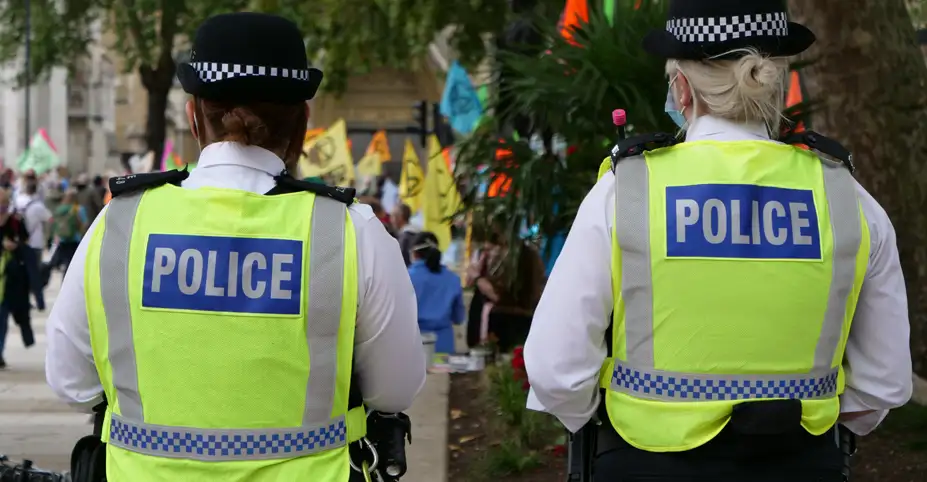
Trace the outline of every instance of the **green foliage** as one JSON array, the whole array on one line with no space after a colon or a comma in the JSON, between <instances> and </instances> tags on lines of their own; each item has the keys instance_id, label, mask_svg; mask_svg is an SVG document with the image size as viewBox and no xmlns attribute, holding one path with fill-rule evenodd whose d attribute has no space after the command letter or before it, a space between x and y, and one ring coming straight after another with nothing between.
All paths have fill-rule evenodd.
<instances>
[{"instance_id":1,"label":"green foliage","mask_svg":"<svg viewBox=\"0 0 927 482\"><path fill-rule=\"evenodd\" d=\"M527 395L523 380L516 376L516 372L510 364L503 363L489 366L484 372L487 384L486 405L493 408L496 415L488 429L489 435L500 438L500 443L485 455L474 468L474 480L492 480L497 477L529 471L542 465L551 446L561 441L564 430L557 420L548 414L527 410L526 405Z\"/></svg>"},{"instance_id":2,"label":"green foliage","mask_svg":"<svg viewBox=\"0 0 927 482\"><path fill-rule=\"evenodd\" d=\"M927 0L906 0L907 6L912 18L915 28L927 28Z\"/></svg>"},{"instance_id":3,"label":"green foliage","mask_svg":"<svg viewBox=\"0 0 927 482\"><path fill-rule=\"evenodd\" d=\"M416 68L427 55L429 46L439 32L450 30L449 45L457 53L459 61L467 67L475 67L486 55L487 40L502 31L509 20L509 0L317 0L309 2L302 0L255 0L250 6L256 10L277 13L296 20L307 37L307 48L310 53L320 53L318 60L325 75L325 91L339 93L343 91L350 76L368 72L377 67L386 66L401 70ZM538 11L551 11L555 8L563 9L563 0L539 0Z\"/></svg>"},{"instance_id":4,"label":"green foliage","mask_svg":"<svg viewBox=\"0 0 927 482\"><path fill-rule=\"evenodd\" d=\"M503 51L497 60L516 75L506 91L512 96L511 111L489 118L460 147L455 175L468 186L463 196L466 209L472 210L476 224L492 223L508 236L510 246L519 246L518 238L522 226L537 224L542 235L552 235L569 228L583 198L595 181L598 168L618 136L610 119L612 110L622 108L627 110L632 132L675 131L675 127L663 111L667 92L663 61L642 52L641 41L649 30L662 27L665 22L665 2L644 2L638 10L634 8L635 0L618 0L613 26L598 12L592 12L589 24L575 32L576 47L562 39L556 29L556 18L538 19L537 27L549 41L549 52L537 58ZM526 139L516 141L512 135L498 135L505 130L499 119L514 112L527 114L539 125L561 136L575 151L564 159L557 158L549 147L542 153L534 153ZM493 198L479 198L479 183L501 174L512 178L512 195ZM496 160L494 155L501 139L512 152L511 159ZM495 109L498 99L490 98L490 107ZM508 256L507 261L514 262L518 256ZM480 168L485 165L491 168L483 173Z\"/></svg>"},{"instance_id":5,"label":"green foliage","mask_svg":"<svg viewBox=\"0 0 927 482\"><path fill-rule=\"evenodd\" d=\"M65 0L61 2L54 0L31 0L31 77L38 78L44 76L54 66L73 66L73 62L86 53L88 45L100 31L114 33L116 42L106 46L116 50L122 58L125 70L145 69L152 70L170 68L169 79L173 74L173 54L179 48L178 41L191 35L199 24L209 15L247 8L247 0ZM12 60L22 52L25 38L25 1L3 0L0 4L0 21L4 27L0 33L0 62ZM21 74L17 81L24 80Z\"/></svg>"},{"instance_id":6,"label":"green foliage","mask_svg":"<svg viewBox=\"0 0 927 482\"><path fill-rule=\"evenodd\" d=\"M512 367L507 364L497 364L487 368L485 372L489 385L487 403L496 409L499 426L508 437L517 439L522 446L530 450L542 450L554 443L558 436L562 434L563 428L555 418L548 414L526 409L527 393L523 386L523 380L517 378Z\"/></svg>"},{"instance_id":7,"label":"green foliage","mask_svg":"<svg viewBox=\"0 0 927 482\"><path fill-rule=\"evenodd\" d=\"M479 460L474 469L475 476L472 480L480 482L510 475L525 472L540 467L543 462L542 456L538 451L525 448L520 440L516 438L502 440L500 444L487 453L483 459Z\"/></svg>"}]
</instances>

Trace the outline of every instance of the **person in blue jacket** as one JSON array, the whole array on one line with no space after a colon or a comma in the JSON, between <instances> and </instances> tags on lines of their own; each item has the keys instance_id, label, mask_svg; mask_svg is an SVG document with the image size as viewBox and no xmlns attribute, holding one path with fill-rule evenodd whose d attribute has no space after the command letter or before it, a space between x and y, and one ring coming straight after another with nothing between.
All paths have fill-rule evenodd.
<instances>
[{"instance_id":1,"label":"person in blue jacket","mask_svg":"<svg viewBox=\"0 0 927 482\"><path fill-rule=\"evenodd\" d=\"M460 325L465 319L465 312L462 287L459 276L441 264L441 254L436 236L430 232L419 232L414 239L410 254L412 261L408 271L417 297L418 309L418 323L422 334L432 333L437 336L435 353L455 353L453 325Z\"/></svg>"}]
</instances>

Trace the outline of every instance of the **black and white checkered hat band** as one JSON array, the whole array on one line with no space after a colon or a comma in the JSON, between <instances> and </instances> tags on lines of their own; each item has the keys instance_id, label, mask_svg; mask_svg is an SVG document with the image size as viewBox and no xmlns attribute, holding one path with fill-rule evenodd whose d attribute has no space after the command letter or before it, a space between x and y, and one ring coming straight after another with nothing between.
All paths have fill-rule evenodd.
<instances>
[{"instance_id":1,"label":"black and white checkered hat band","mask_svg":"<svg viewBox=\"0 0 927 482\"><path fill-rule=\"evenodd\" d=\"M208 83L239 77L254 76L289 78L307 81L309 80L309 69L292 69L273 67L232 64L209 62L191 62L190 64L197 72L201 80Z\"/></svg>"},{"instance_id":2,"label":"black and white checkered hat band","mask_svg":"<svg viewBox=\"0 0 927 482\"><path fill-rule=\"evenodd\" d=\"M788 35L788 20L785 12L744 15L728 17L684 18L671 19L667 23L667 30L682 42L691 43L719 42L748 37L775 36L784 37Z\"/></svg>"}]
</instances>

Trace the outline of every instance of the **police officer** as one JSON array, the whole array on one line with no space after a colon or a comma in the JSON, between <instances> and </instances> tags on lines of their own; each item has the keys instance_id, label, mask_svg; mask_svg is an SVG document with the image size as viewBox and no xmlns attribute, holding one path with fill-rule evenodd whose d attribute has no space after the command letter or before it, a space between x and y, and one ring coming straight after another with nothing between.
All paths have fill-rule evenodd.
<instances>
[{"instance_id":1,"label":"police officer","mask_svg":"<svg viewBox=\"0 0 927 482\"><path fill-rule=\"evenodd\" d=\"M302 35L293 23L280 17L251 13L236 13L210 17L196 32L191 60L178 66L179 81L192 98L186 105L186 115L202 150L195 171L145 174L112 180L113 198L83 238L48 322L47 380L56 394L84 409L108 400L104 432L108 481L267 481L290 480L348 481L351 471L347 445L365 436L365 408L395 413L408 409L425 381L425 363L417 323L415 295L397 245L368 207L353 203L354 191L294 180L309 113L306 101L315 95L323 74L308 64Z\"/></svg>"},{"instance_id":2,"label":"police officer","mask_svg":"<svg viewBox=\"0 0 927 482\"><path fill-rule=\"evenodd\" d=\"M835 142L810 132L798 138L810 151L771 140L778 131L789 57L805 50L815 41L809 29L788 21L785 1L777 0L670 0L667 28L647 35L644 49L666 60L669 86L667 111L685 131L685 141L671 147L673 135L651 135L620 142L613 151L612 167L586 197L540 301L524 353L532 389L528 407L552 413L573 433L591 421L599 422L594 481L840 481L843 459L836 442L835 424L841 423L860 436L874 430L889 409L905 404L912 392L906 298L893 227L879 204L852 178L851 156Z\"/></svg>"}]
</instances>

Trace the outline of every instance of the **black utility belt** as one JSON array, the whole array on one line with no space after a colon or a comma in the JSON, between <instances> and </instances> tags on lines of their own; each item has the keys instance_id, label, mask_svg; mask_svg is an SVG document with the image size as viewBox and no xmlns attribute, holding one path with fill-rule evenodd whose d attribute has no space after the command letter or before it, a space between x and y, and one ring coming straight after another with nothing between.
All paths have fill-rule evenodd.
<instances>
[{"instance_id":1,"label":"black utility belt","mask_svg":"<svg viewBox=\"0 0 927 482\"><path fill-rule=\"evenodd\" d=\"M736 437L741 436L745 439L754 439L758 436L765 438L790 438L805 431L801 426L802 412L801 400L795 399L789 399L739 403L733 407L731 418L724 431L731 436ZM598 426L598 433L596 451L596 456L618 449L632 447L615 430L608 421L607 417L601 417L605 421ZM833 428L827 433L834 437Z\"/></svg>"}]
</instances>

